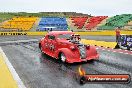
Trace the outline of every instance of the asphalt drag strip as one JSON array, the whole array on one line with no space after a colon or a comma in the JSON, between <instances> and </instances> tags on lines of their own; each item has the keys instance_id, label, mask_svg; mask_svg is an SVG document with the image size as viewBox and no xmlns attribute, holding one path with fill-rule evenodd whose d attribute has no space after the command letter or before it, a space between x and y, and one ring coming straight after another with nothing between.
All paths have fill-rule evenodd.
<instances>
[{"instance_id":1,"label":"asphalt drag strip","mask_svg":"<svg viewBox=\"0 0 132 88\"><path fill-rule=\"evenodd\" d=\"M111 42L115 42L116 41L116 37L114 36L88 36L90 35L86 36L81 35L81 38L84 39L93 40L102 41Z\"/></svg>"},{"instance_id":2,"label":"asphalt drag strip","mask_svg":"<svg viewBox=\"0 0 132 88\"><path fill-rule=\"evenodd\" d=\"M28 44L10 45L2 46L2 48L9 60L12 64L16 71L26 87L29 88L98 88L130 88L132 87L132 83L126 84L91 84L79 85L75 78L75 74L79 73L78 72L78 68L81 66L85 69L87 74L130 74L131 77L132 73L132 66L131 62L132 60L132 56L130 55L125 55L120 53L107 51L107 50L98 49L100 56L99 60L91 62L75 64L71 65L68 64L66 65L58 63L58 61L44 54L41 54L41 53L38 47L38 43L32 43Z\"/></svg>"}]
</instances>

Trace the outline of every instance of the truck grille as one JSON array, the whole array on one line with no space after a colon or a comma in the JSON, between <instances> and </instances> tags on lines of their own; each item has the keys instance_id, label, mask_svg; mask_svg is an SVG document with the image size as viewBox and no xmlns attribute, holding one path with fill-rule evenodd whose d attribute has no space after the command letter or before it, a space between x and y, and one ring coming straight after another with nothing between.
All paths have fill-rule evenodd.
<instances>
[{"instance_id":1,"label":"truck grille","mask_svg":"<svg viewBox=\"0 0 132 88\"><path fill-rule=\"evenodd\" d=\"M81 59L85 59L87 55L86 54L86 47L83 45L78 45L79 50Z\"/></svg>"}]
</instances>

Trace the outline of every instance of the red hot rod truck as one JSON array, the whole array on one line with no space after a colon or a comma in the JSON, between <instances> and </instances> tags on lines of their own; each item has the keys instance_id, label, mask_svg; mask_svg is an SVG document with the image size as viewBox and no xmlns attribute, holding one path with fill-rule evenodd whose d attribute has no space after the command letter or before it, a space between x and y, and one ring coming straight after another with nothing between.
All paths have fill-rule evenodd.
<instances>
[{"instance_id":1,"label":"red hot rod truck","mask_svg":"<svg viewBox=\"0 0 132 88\"><path fill-rule=\"evenodd\" d=\"M51 31L53 32L49 32L45 37L41 39L39 43L39 47L42 53L44 53L52 57L62 61L62 62L73 63L78 62L82 62L90 60L97 59L99 58L99 54L97 52L95 47L88 45L81 44L80 41L81 40L79 35L78 35L73 32L69 31Z\"/></svg>"}]
</instances>

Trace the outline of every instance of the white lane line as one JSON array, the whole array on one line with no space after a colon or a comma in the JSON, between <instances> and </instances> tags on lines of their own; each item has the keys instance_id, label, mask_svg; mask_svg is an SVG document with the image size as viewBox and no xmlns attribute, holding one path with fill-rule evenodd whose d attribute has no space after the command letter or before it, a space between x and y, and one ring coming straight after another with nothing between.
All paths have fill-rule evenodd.
<instances>
[{"instance_id":1,"label":"white lane line","mask_svg":"<svg viewBox=\"0 0 132 88\"><path fill-rule=\"evenodd\" d=\"M22 81L15 70L11 63L9 61L7 57L3 51L1 47L0 46L0 51L2 54L4 60L10 71L15 81L17 82L18 88L26 88Z\"/></svg>"},{"instance_id":2,"label":"white lane line","mask_svg":"<svg viewBox=\"0 0 132 88\"><path fill-rule=\"evenodd\" d=\"M101 49L104 50L106 49Z\"/></svg>"},{"instance_id":3,"label":"white lane line","mask_svg":"<svg viewBox=\"0 0 132 88\"><path fill-rule=\"evenodd\" d=\"M100 48L95 48L98 49Z\"/></svg>"},{"instance_id":4,"label":"white lane line","mask_svg":"<svg viewBox=\"0 0 132 88\"><path fill-rule=\"evenodd\" d=\"M117 49L120 51L115 51L114 49L110 50L105 49L103 48L104 49L100 48L96 48L99 49L109 51L116 53L114 52L119 53L120 53L132 55L132 54L126 53L125 52L121 52L122 50L123 49ZM126 51L126 52L129 50L123 50ZM132 51L130 51L128 52L132 52Z\"/></svg>"},{"instance_id":5,"label":"white lane line","mask_svg":"<svg viewBox=\"0 0 132 88\"><path fill-rule=\"evenodd\" d=\"M122 53L124 52L120 52L118 53Z\"/></svg>"}]
</instances>

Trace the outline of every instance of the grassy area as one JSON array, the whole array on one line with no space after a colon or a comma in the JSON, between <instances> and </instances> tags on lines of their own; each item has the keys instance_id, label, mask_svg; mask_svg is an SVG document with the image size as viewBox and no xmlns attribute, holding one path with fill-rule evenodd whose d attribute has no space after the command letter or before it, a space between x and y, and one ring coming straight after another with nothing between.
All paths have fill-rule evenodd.
<instances>
[{"instance_id":1,"label":"grassy area","mask_svg":"<svg viewBox=\"0 0 132 88\"><path fill-rule=\"evenodd\" d=\"M14 18L14 15L9 13L0 13L0 22L4 22L3 21L11 19L13 16Z\"/></svg>"},{"instance_id":2,"label":"grassy area","mask_svg":"<svg viewBox=\"0 0 132 88\"><path fill-rule=\"evenodd\" d=\"M25 16L30 17L31 16L40 17L44 17L48 16L49 18L49 16L52 17L64 17L77 16L91 16L87 14L78 13L74 12L44 12L34 13L20 12L0 12L0 22L1 22L8 19L12 18L14 16Z\"/></svg>"}]
</instances>

